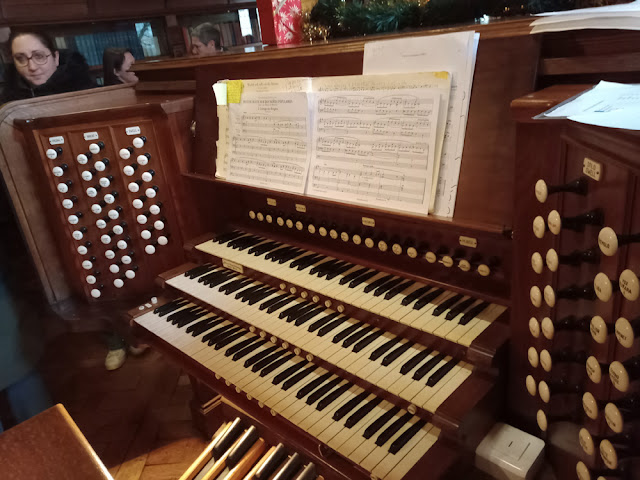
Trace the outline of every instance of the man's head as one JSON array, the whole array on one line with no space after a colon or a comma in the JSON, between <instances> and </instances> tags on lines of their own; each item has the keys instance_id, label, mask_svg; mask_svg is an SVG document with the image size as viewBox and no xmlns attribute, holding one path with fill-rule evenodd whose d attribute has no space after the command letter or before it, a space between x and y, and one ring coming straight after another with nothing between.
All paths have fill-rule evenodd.
<instances>
[{"instance_id":1,"label":"man's head","mask_svg":"<svg viewBox=\"0 0 640 480\"><path fill-rule=\"evenodd\" d=\"M191 34L192 53L195 55L213 55L221 50L220 33L217 28L210 23L203 23L194 29Z\"/></svg>"}]
</instances>

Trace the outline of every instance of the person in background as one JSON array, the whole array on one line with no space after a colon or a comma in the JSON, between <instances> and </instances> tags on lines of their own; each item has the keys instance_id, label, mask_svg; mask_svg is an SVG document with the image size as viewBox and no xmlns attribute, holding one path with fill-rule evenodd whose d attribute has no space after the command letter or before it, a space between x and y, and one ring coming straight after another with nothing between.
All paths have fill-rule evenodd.
<instances>
[{"instance_id":1,"label":"person in background","mask_svg":"<svg viewBox=\"0 0 640 480\"><path fill-rule=\"evenodd\" d=\"M219 30L209 22L200 25L193 29L191 36L191 50L192 54L201 56L214 55L222 51L222 49Z\"/></svg>"},{"instance_id":2,"label":"person in background","mask_svg":"<svg viewBox=\"0 0 640 480\"><path fill-rule=\"evenodd\" d=\"M88 89L96 86L90 75L87 63L83 56L79 53L66 50L58 50L54 43L49 36L41 32L33 31L12 32L9 41L14 65L9 65L5 74L5 86L1 96L3 103L9 101Z\"/></svg>"},{"instance_id":3,"label":"person in background","mask_svg":"<svg viewBox=\"0 0 640 480\"><path fill-rule=\"evenodd\" d=\"M104 86L123 84L121 83L138 83L138 78L135 72L130 71L131 66L135 63L135 59L131 51L126 48L106 48L103 53Z\"/></svg>"}]
</instances>

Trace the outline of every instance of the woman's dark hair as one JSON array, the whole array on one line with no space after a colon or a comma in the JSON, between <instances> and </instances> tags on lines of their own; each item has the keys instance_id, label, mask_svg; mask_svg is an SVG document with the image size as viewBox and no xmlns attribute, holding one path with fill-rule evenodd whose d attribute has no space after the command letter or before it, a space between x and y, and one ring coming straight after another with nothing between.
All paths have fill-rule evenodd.
<instances>
[{"instance_id":1,"label":"woman's dark hair","mask_svg":"<svg viewBox=\"0 0 640 480\"><path fill-rule=\"evenodd\" d=\"M39 39L41 43L53 53L57 52L58 50L52 38L47 34L41 31L30 30L26 30L22 31L21 30L15 31L12 30L8 43L11 50L14 39L20 36L27 35L31 35Z\"/></svg>"},{"instance_id":2,"label":"woman's dark hair","mask_svg":"<svg viewBox=\"0 0 640 480\"><path fill-rule=\"evenodd\" d=\"M121 79L114 73L114 70L121 70L125 57L125 53L132 53L130 49L126 48L106 48L103 53L104 86L113 85L117 85L123 83Z\"/></svg>"}]
</instances>

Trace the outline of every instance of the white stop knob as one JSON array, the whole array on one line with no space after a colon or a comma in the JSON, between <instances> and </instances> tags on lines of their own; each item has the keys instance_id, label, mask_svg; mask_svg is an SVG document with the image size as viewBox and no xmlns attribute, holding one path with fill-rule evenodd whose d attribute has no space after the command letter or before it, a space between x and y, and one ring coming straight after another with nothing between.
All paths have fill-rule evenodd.
<instances>
[{"instance_id":1,"label":"white stop knob","mask_svg":"<svg viewBox=\"0 0 640 480\"><path fill-rule=\"evenodd\" d=\"M97 191L94 187L91 187L87 188L86 192L89 197L93 198L97 196Z\"/></svg>"},{"instance_id":2,"label":"white stop knob","mask_svg":"<svg viewBox=\"0 0 640 480\"><path fill-rule=\"evenodd\" d=\"M127 265L130 264L131 264L132 260L130 256L126 255L121 258L122 263Z\"/></svg>"},{"instance_id":3,"label":"white stop knob","mask_svg":"<svg viewBox=\"0 0 640 480\"><path fill-rule=\"evenodd\" d=\"M142 148L143 145L144 147L144 143L145 143L143 139L139 137L135 137L132 142L134 147L137 148Z\"/></svg>"},{"instance_id":4,"label":"white stop knob","mask_svg":"<svg viewBox=\"0 0 640 480\"><path fill-rule=\"evenodd\" d=\"M131 155L130 151L126 148L124 148L119 151L119 155L122 159L127 160L130 158Z\"/></svg>"},{"instance_id":5,"label":"white stop knob","mask_svg":"<svg viewBox=\"0 0 640 480\"><path fill-rule=\"evenodd\" d=\"M95 143L91 143L89 146L89 150L91 153L96 154L100 152L100 146Z\"/></svg>"},{"instance_id":6,"label":"white stop knob","mask_svg":"<svg viewBox=\"0 0 640 480\"><path fill-rule=\"evenodd\" d=\"M154 303L154 305L158 303L158 301L157 297L152 297L150 300L153 305Z\"/></svg>"},{"instance_id":7,"label":"white stop knob","mask_svg":"<svg viewBox=\"0 0 640 480\"><path fill-rule=\"evenodd\" d=\"M556 250L552 248L547 251L546 258L546 264L550 271L555 272L558 270L559 264L559 257Z\"/></svg>"},{"instance_id":8,"label":"white stop knob","mask_svg":"<svg viewBox=\"0 0 640 480\"><path fill-rule=\"evenodd\" d=\"M157 240L159 245L163 246L168 244L168 238L165 236L159 236Z\"/></svg>"},{"instance_id":9,"label":"white stop knob","mask_svg":"<svg viewBox=\"0 0 640 480\"><path fill-rule=\"evenodd\" d=\"M118 235L122 234L124 230L122 226L118 225L117 225L113 227L113 229L114 233Z\"/></svg>"},{"instance_id":10,"label":"white stop knob","mask_svg":"<svg viewBox=\"0 0 640 480\"><path fill-rule=\"evenodd\" d=\"M64 174L64 170L60 167L57 166L52 169L52 172L54 176L59 177L63 175Z\"/></svg>"},{"instance_id":11,"label":"white stop knob","mask_svg":"<svg viewBox=\"0 0 640 480\"><path fill-rule=\"evenodd\" d=\"M615 334L618 341L623 347L627 348L631 348L633 346L636 336L632 324L625 317L619 317L615 324Z\"/></svg>"},{"instance_id":12,"label":"white stop knob","mask_svg":"<svg viewBox=\"0 0 640 480\"><path fill-rule=\"evenodd\" d=\"M543 217L539 216L537 216L533 221L533 231L535 236L540 239L544 237L545 229L546 231L546 226Z\"/></svg>"},{"instance_id":13,"label":"white stop knob","mask_svg":"<svg viewBox=\"0 0 640 480\"><path fill-rule=\"evenodd\" d=\"M146 155L139 155L137 158L137 162L138 164L143 166L148 164L148 160L149 160Z\"/></svg>"},{"instance_id":14,"label":"white stop knob","mask_svg":"<svg viewBox=\"0 0 640 480\"><path fill-rule=\"evenodd\" d=\"M88 161L88 157L84 154L80 154L76 157L78 163L83 165L87 163Z\"/></svg>"},{"instance_id":15,"label":"white stop knob","mask_svg":"<svg viewBox=\"0 0 640 480\"><path fill-rule=\"evenodd\" d=\"M111 243L112 239L111 236L105 234L101 236L101 242L106 245L110 243Z\"/></svg>"},{"instance_id":16,"label":"white stop knob","mask_svg":"<svg viewBox=\"0 0 640 480\"><path fill-rule=\"evenodd\" d=\"M91 181L93 178L93 176L91 172L87 171L83 171L81 174L81 178L85 181Z\"/></svg>"},{"instance_id":17,"label":"white stop knob","mask_svg":"<svg viewBox=\"0 0 640 480\"><path fill-rule=\"evenodd\" d=\"M132 203L133 207L137 209L141 209L142 208L144 204L142 200L138 199L134 199Z\"/></svg>"},{"instance_id":18,"label":"white stop knob","mask_svg":"<svg viewBox=\"0 0 640 480\"><path fill-rule=\"evenodd\" d=\"M55 149L47 149L46 151L46 155L49 159L53 160L57 158L58 154Z\"/></svg>"},{"instance_id":19,"label":"white stop knob","mask_svg":"<svg viewBox=\"0 0 640 480\"><path fill-rule=\"evenodd\" d=\"M114 274L119 272L120 270L119 266L115 264L113 264L109 266L109 271Z\"/></svg>"},{"instance_id":20,"label":"white stop knob","mask_svg":"<svg viewBox=\"0 0 640 480\"><path fill-rule=\"evenodd\" d=\"M590 331L593 338L597 343L602 344L606 342L608 335L608 327L606 323L602 317L597 315L592 318L590 324Z\"/></svg>"},{"instance_id":21,"label":"white stop knob","mask_svg":"<svg viewBox=\"0 0 640 480\"><path fill-rule=\"evenodd\" d=\"M77 230L76 230L72 233L72 237L76 240L80 240L83 238L83 234L81 231Z\"/></svg>"},{"instance_id":22,"label":"white stop knob","mask_svg":"<svg viewBox=\"0 0 640 480\"><path fill-rule=\"evenodd\" d=\"M541 330L545 338L549 339L549 340L553 339L555 332L555 328L553 323L549 316L542 319L541 326Z\"/></svg>"},{"instance_id":23,"label":"white stop knob","mask_svg":"<svg viewBox=\"0 0 640 480\"><path fill-rule=\"evenodd\" d=\"M95 162L94 166L96 170L101 172L105 170L106 168L106 167L105 163L101 161L96 161L98 162Z\"/></svg>"},{"instance_id":24,"label":"white stop knob","mask_svg":"<svg viewBox=\"0 0 640 480\"><path fill-rule=\"evenodd\" d=\"M127 242L124 240L119 240L116 244L119 249L123 250L127 248Z\"/></svg>"},{"instance_id":25,"label":"white stop knob","mask_svg":"<svg viewBox=\"0 0 640 480\"><path fill-rule=\"evenodd\" d=\"M74 215L70 215L69 217L68 215L68 222L73 225L74 225L78 224L79 220L78 216Z\"/></svg>"},{"instance_id":26,"label":"white stop knob","mask_svg":"<svg viewBox=\"0 0 640 480\"><path fill-rule=\"evenodd\" d=\"M93 264L91 261L87 260L86 260L82 262L82 267L86 270L90 270L92 267L93 269Z\"/></svg>"},{"instance_id":27,"label":"white stop knob","mask_svg":"<svg viewBox=\"0 0 640 480\"><path fill-rule=\"evenodd\" d=\"M530 290L530 299L534 307L540 307L542 303L542 293L539 287L537 286L533 286Z\"/></svg>"},{"instance_id":28,"label":"white stop knob","mask_svg":"<svg viewBox=\"0 0 640 480\"><path fill-rule=\"evenodd\" d=\"M156 250L154 245L147 245L145 248L145 252L150 255L154 254Z\"/></svg>"},{"instance_id":29,"label":"white stop knob","mask_svg":"<svg viewBox=\"0 0 640 480\"><path fill-rule=\"evenodd\" d=\"M114 286L117 288L121 288L124 286L124 282L123 280L118 278L113 281Z\"/></svg>"},{"instance_id":30,"label":"white stop knob","mask_svg":"<svg viewBox=\"0 0 640 480\"><path fill-rule=\"evenodd\" d=\"M560 215L557 210L552 210L548 216L548 225L549 229L554 235L558 235L560 233L562 226L562 220Z\"/></svg>"},{"instance_id":31,"label":"white stop knob","mask_svg":"<svg viewBox=\"0 0 640 480\"><path fill-rule=\"evenodd\" d=\"M135 278L136 274L134 270L127 270L125 273L126 278L131 279Z\"/></svg>"},{"instance_id":32,"label":"white stop knob","mask_svg":"<svg viewBox=\"0 0 640 480\"><path fill-rule=\"evenodd\" d=\"M128 184L128 190L133 193L137 193L139 190L139 185L137 184L138 183L132 182Z\"/></svg>"},{"instance_id":33,"label":"white stop knob","mask_svg":"<svg viewBox=\"0 0 640 480\"><path fill-rule=\"evenodd\" d=\"M108 216L113 220L118 219L120 215L118 211L114 209L110 210L109 209Z\"/></svg>"},{"instance_id":34,"label":"white stop knob","mask_svg":"<svg viewBox=\"0 0 640 480\"><path fill-rule=\"evenodd\" d=\"M132 176L135 172L134 168L129 165L128 165L123 168L123 170L124 174L128 176Z\"/></svg>"},{"instance_id":35,"label":"white stop knob","mask_svg":"<svg viewBox=\"0 0 640 480\"><path fill-rule=\"evenodd\" d=\"M532 254L531 261L531 266L535 273L540 274L542 273L543 269L543 260L541 255L539 252L535 252Z\"/></svg>"},{"instance_id":36,"label":"white stop knob","mask_svg":"<svg viewBox=\"0 0 640 480\"><path fill-rule=\"evenodd\" d=\"M142 214L137 216L137 222L140 224L146 224L148 219L146 215L142 215Z\"/></svg>"},{"instance_id":37,"label":"white stop knob","mask_svg":"<svg viewBox=\"0 0 640 480\"><path fill-rule=\"evenodd\" d=\"M613 291L613 287L611 282L608 276L605 273L601 272L595 276L594 281L594 289L597 296L602 302L607 302L611 299Z\"/></svg>"},{"instance_id":38,"label":"white stop knob","mask_svg":"<svg viewBox=\"0 0 640 480\"><path fill-rule=\"evenodd\" d=\"M98 204L92 204L91 209L91 211L95 214L100 214L102 211L102 207Z\"/></svg>"},{"instance_id":39,"label":"white stop knob","mask_svg":"<svg viewBox=\"0 0 640 480\"><path fill-rule=\"evenodd\" d=\"M150 206L149 210L151 214L156 215L160 213L160 207L157 205L154 205Z\"/></svg>"},{"instance_id":40,"label":"white stop knob","mask_svg":"<svg viewBox=\"0 0 640 480\"><path fill-rule=\"evenodd\" d=\"M163 221L159 220L158 219L155 223L154 221L154 228L157 230L163 230L165 227L165 225Z\"/></svg>"},{"instance_id":41,"label":"white stop knob","mask_svg":"<svg viewBox=\"0 0 640 480\"><path fill-rule=\"evenodd\" d=\"M548 188L545 181L541 179L536 182L535 189L535 195L537 199L540 203L544 203L547 199L548 195Z\"/></svg>"},{"instance_id":42,"label":"white stop knob","mask_svg":"<svg viewBox=\"0 0 640 480\"><path fill-rule=\"evenodd\" d=\"M104 198L104 201L109 204L113 204L115 201L115 197L111 194L106 194Z\"/></svg>"},{"instance_id":43,"label":"white stop knob","mask_svg":"<svg viewBox=\"0 0 640 480\"><path fill-rule=\"evenodd\" d=\"M68 199L64 199L66 200L63 200L62 205L65 209L70 209L72 208L74 204L72 200Z\"/></svg>"},{"instance_id":44,"label":"white stop knob","mask_svg":"<svg viewBox=\"0 0 640 480\"><path fill-rule=\"evenodd\" d=\"M59 183L57 186L57 190L61 193L67 193L69 189L67 184L63 183Z\"/></svg>"},{"instance_id":45,"label":"white stop knob","mask_svg":"<svg viewBox=\"0 0 640 480\"><path fill-rule=\"evenodd\" d=\"M618 241L617 235L613 229L609 227L605 227L599 232L598 239L598 244L603 254L607 256L613 256L617 251L619 246Z\"/></svg>"},{"instance_id":46,"label":"white stop knob","mask_svg":"<svg viewBox=\"0 0 640 480\"><path fill-rule=\"evenodd\" d=\"M80 255L86 255L88 252L88 250L86 246L82 245L80 246L78 246L77 251Z\"/></svg>"},{"instance_id":47,"label":"white stop knob","mask_svg":"<svg viewBox=\"0 0 640 480\"><path fill-rule=\"evenodd\" d=\"M554 289L549 285L547 285L544 289L544 294L543 292L545 302L549 307L553 308L555 305L556 301L556 297Z\"/></svg>"},{"instance_id":48,"label":"white stop knob","mask_svg":"<svg viewBox=\"0 0 640 480\"><path fill-rule=\"evenodd\" d=\"M89 284L95 284L97 280L95 276L91 275L88 275L86 278L86 282Z\"/></svg>"},{"instance_id":49,"label":"white stop knob","mask_svg":"<svg viewBox=\"0 0 640 480\"><path fill-rule=\"evenodd\" d=\"M636 274L632 271L626 268L620 275L619 279L619 283L620 289L624 297L628 300L633 301L637 300L640 292L640 283L638 278Z\"/></svg>"},{"instance_id":50,"label":"white stop knob","mask_svg":"<svg viewBox=\"0 0 640 480\"><path fill-rule=\"evenodd\" d=\"M145 195L150 198L155 198L155 197L157 193L155 189L153 188L149 188L145 191Z\"/></svg>"},{"instance_id":51,"label":"white stop knob","mask_svg":"<svg viewBox=\"0 0 640 480\"><path fill-rule=\"evenodd\" d=\"M107 224L103 219L100 219L96 221L96 225L99 229L103 229L106 228Z\"/></svg>"},{"instance_id":52,"label":"white stop knob","mask_svg":"<svg viewBox=\"0 0 640 480\"><path fill-rule=\"evenodd\" d=\"M144 172L141 177L143 181L147 182L151 182L153 178L153 176L152 174L148 172Z\"/></svg>"},{"instance_id":53,"label":"white stop knob","mask_svg":"<svg viewBox=\"0 0 640 480\"><path fill-rule=\"evenodd\" d=\"M149 240L150 239L152 234L151 233L149 230L145 230L141 232L141 238L145 240Z\"/></svg>"},{"instance_id":54,"label":"white stop knob","mask_svg":"<svg viewBox=\"0 0 640 480\"><path fill-rule=\"evenodd\" d=\"M106 251L105 252L105 257L110 260L114 259L115 257L116 256L114 251L112 250L108 250Z\"/></svg>"},{"instance_id":55,"label":"white stop knob","mask_svg":"<svg viewBox=\"0 0 640 480\"><path fill-rule=\"evenodd\" d=\"M99 298L101 295L101 291L98 289L92 289L91 292L91 296L94 298Z\"/></svg>"},{"instance_id":56,"label":"white stop knob","mask_svg":"<svg viewBox=\"0 0 640 480\"><path fill-rule=\"evenodd\" d=\"M103 178L100 178L99 183L103 188L109 187L111 184L109 179L105 177L101 177Z\"/></svg>"}]
</instances>

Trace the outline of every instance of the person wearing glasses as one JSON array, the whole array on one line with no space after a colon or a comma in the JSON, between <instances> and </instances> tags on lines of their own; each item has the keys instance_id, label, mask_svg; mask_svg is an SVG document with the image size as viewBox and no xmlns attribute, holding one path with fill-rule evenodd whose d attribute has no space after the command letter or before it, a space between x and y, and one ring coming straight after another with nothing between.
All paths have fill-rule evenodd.
<instances>
[{"instance_id":1,"label":"person wearing glasses","mask_svg":"<svg viewBox=\"0 0 640 480\"><path fill-rule=\"evenodd\" d=\"M5 78L5 87L1 97L4 102L92 88L96 86L89 73L89 68L85 59L80 53L66 50L58 50L50 37L43 33L35 31L25 32L12 32L9 40L13 65L8 66Z\"/></svg>"}]
</instances>

